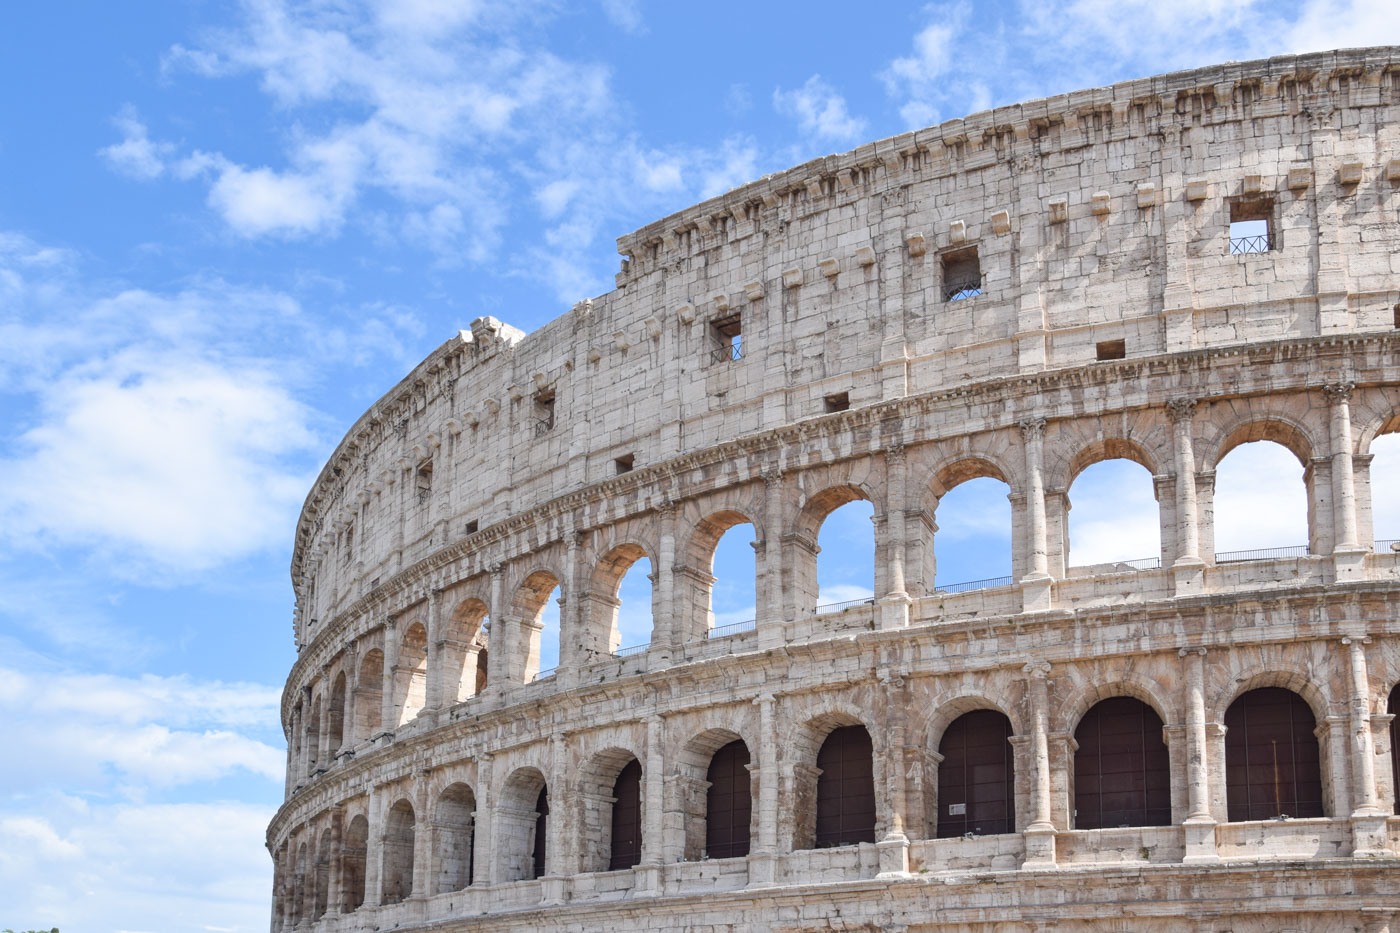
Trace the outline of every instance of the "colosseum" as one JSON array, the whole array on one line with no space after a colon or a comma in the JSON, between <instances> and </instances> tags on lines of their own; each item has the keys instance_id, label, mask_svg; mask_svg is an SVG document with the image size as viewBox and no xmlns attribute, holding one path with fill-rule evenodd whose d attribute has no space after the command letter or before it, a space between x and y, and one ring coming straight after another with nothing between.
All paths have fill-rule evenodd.
<instances>
[{"instance_id":1,"label":"colosseum","mask_svg":"<svg viewBox=\"0 0 1400 933\"><path fill-rule=\"evenodd\" d=\"M439 347L354 423L319 476L299 518L292 566L297 654L281 704L289 751L285 801L266 833L275 866L272 930L940 931L1383 931L1400 928L1400 741L1400 548L1373 539L1372 441L1400 425L1400 48L1285 57L1148 78L979 113L770 175L622 236L616 287L529 334L484 316ZM1234 447L1271 440L1298 457L1306 493L1308 541L1250 553L1216 553L1214 468ZM1124 458L1149 470L1160 516L1161 554L1143 562L1078 566L1069 558L1068 487L1084 469ZM958 585L934 577L940 501L961 484L990 476L1010 489L1011 576ZM874 598L849 605L818 604L818 530L835 508L860 499L874 509ZM716 542L738 525L753 527L755 621L715 625ZM623 648L617 628L619 580L641 558L652 566L652 640ZM557 598L559 663L551 671L542 617Z\"/></svg>"}]
</instances>

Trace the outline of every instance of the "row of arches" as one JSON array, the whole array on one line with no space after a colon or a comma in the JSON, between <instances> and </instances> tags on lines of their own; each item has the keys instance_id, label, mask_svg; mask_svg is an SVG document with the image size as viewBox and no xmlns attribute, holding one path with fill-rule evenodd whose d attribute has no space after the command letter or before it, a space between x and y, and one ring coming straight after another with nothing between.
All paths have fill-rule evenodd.
<instances>
[{"instance_id":1,"label":"row of arches","mask_svg":"<svg viewBox=\"0 0 1400 933\"><path fill-rule=\"evenodd\" d=\"M897 557L905 592L948 585L948 565L960 575L1010 581L1033 567L1011 546L1025 538L1025 492L1004 450L962 458L940 468L933 482L906 502L903 536L891 529L888 482L877 463L822 468L781 479L776 489L733 490L725 507L710 511L690 504L670 518L629 521L591 534L587 543L540 559L544 565L470 579L445 591L437 610L426 602L407 609L377 636L369 634L327 670L332 686L308 686L292 711L289 780L296 782L329 765L338 753L410 722L420 714L466 701L491 684L523 684L549 675L561 661L572 669L611 656L634 638L675 646L704 640L737 616L774 620L804 617L833 595L869 598L900 590L891 567ZM1100 468L1136 475L1136 493L1109 475L1102 509L1085 509L1085 558L1109 563L1124 555L1105 551L1102 541L1127 539L1135 551L1152 543L1159 555L1139 554L1164 566L1182 549L1181 516L1164 501L1154 518L1129 535L1113 519L1156 505L1168 475L1155 474L1162 452L1130 439L1086 443L1064 464L1068 493L1045 487L1046 500L1063 499L1049 524L1049 576L1067 574L1074 517L1069 508L1076 486ZM1244 422L1217 445L1218 464L1270 446L1292 457L1310 449L1309 435L1290 421L1278 418ZM1300 477L1294 472L1293 533L1307 527L1307 549L1323 552L1312 461ZM1365 514L1400 523L1400 499L1373 491L1400 487L1400 483L1371 484L1364 469L1355 483ZM941 553L934 519L965 491L981 535L957 537L950 522ZM1221 476L1196 479L1201 506L1200 538L1205 549L1230 503L1210 497ZM1248 506L1249 518L1234 524L1259 526L1288 513L1270 492L1270 507ZM761 528L770 513L794 515L776 542ZM1391 439L1400 452L1400 434L1368 439L1368 449L1381 452ZM823 551L836 569L823 576Z\"/></svg>"},{"instance_id":2,"label":"row of arches","mask_svg":"<svg viewBox=\"0 0 1400 933\"><path fill-rule=\"evenodd\" d=\"M623 749L611 749L595 756L582 770L572 796L580 812L581 862L571 867L550 851L550 793L544 773L533 767L518 768L505 779L491 817L496 843L490 852L477 844L478 801L471 785L452 782L419 814L409 796L388 805L381 828L379 903L462 890L474 884L525 880L570 871L620 871L639 865L647 851L643 762ZM1244 691L1225 709L1224 780L1229 822L1325 816L1324 769L1314 711L1296 691L1268 685ZM1098 700L1074 724L1070 829L1167 826L1172 824L1172 769L1162 716L1147 701L1118 694ZM935 838L1012 833L1025 826L1025 814L1017 811L1018 785L1024 783L1011 719L1000 709L981 707L958 714L938 740L936 802L924 831ZM825 848L877 841L877 751L865 723L835 721L818 745L792 814L792 848ZM753 851L758 819L750 752L746 741L722 731L705 734L686 747L696 774L705 775L686 834L685 858L741 858ZM331 902L347 913L366 903L366 858L370 826L363 813L350 818L338 845L329 827L299 845L287 878L285 920L291 925L323 915ZM1400 723L1389 722L1392 765L1400 776ZM1389 695L1388 710L1400 711L1399 685ZM416 872L415 858L429 857L427 871ZM477 865L483 855L495 864ZM332 891L332 872L341 880Z\"/></svg>"}]
</instances>

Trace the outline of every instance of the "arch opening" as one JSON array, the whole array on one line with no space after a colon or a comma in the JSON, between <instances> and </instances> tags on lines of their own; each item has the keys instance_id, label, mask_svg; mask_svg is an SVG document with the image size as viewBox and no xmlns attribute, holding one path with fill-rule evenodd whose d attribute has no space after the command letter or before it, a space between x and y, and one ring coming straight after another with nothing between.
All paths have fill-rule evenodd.
<instances>
[{"instance_id":1,"label":"arch opening","mask_svg":"<svg viewBox=\"0 0 1400 933\"><path fill-rule=\"evenodd\" d=\"M485 686L484 679L477 676L485 671L486 634L489 621L486 603L473 598L464 600L455 607L448 621L441 646L444 677L442 692L447 704L461 703L475 695Z\"/></svg>"},{"instance_id":2,"label":"arch opening","mask_svg":"<svg viewBox=\"0 0 1400 933\"><path fill-rule=\"evenodd\" d=\"M387 812L382 840L381 905L398 903L412 895L413 887L415 828L415 814L411 803L405 799L400 799Z\"/></svg>"},{"instance_id":3,"label":"arch opening","mask_svg":"<svg viewBox=\"0 0 1400 933\"><path fill-rule=\"evenodd\" d=\"M1400 433L1387 433L1378 437L1371 443L1369 451L1373 458L1369 466L1369 508L1374 541L1378 553L1400 553L1400 501Z\"/></svg>"},{"instance_id":4,"label":"arch opening","mask_svg":"<svg viewBox=\"0 0 1400 933\"><path fill-rule=\"evenodd\" d=\"M367 741L381 732L384 673L384 654L378 647L366 652L361 662L356 680L354 708L355 726L354 731L356 743Z\"/></svg>"},{"instance_id":5,"label":"arch opening","mask_svg":"<svg viewBox=\"0 0 1400 933\"><path fill-rule=\"evenodd\" d=\"M641 862L642 842L641 779L642 775L641 763L634 758L623 767L613 785L612 796L609 871L631 868Z\"/></svg>"},{"instance_id":6,"label":"arch opening","mask_svg":"<svg viewBox=\"0 0 1400 933\"><path fill-rule=\"evenodd\" d=\"M1400 816L1400 683L1395 688L1390 692L1387 705L1387 713L1393 717L1388 725L1392 776L1393 811Z\"/></svg>"},{"instance_id":7,"label":"arch opening","mask_svg":"<svg viewBox=\"0 0 1400 933\"><path fill-rule=\"evenodd\" d=\"M1151 472L1136 460L1125 457L1113 457L1088 464L1075 477L1067 492L1066 507L1068 513L1066 551L1068 567L1099 567L1102 572L1153 569L1161 565L1161 517Z\"/></svg>"},{"instance_id":8,"label":"arch opening","mask_svg":"<svg viewBox=\"0 0 1400 933\"><path fill-rule=\"evenodd\" d=\"M1133 697L1119 696L1101 700L1088 710L1075 729L1074 786L1074 826L1078 829L1096 829L1129 826L1171 826L1170 771L1168 750L1163 738L1163 721L1151 706Z\"/></svg>"},{"instance_id":9,"label":"arch opening","mask_svg":"<svg viewBox=\"0 0 1400 933\"><path fill-rule=\"evenodd\" d=\"M518 629L523 638L507 640L518 645L512 652L511 665L511 679L516 682L531 683L540 677L552 674L558 666L560 655L560 603L564 597L558 579L549 571L536 571L526 578L518 591L515 603Z\"/></svg>"},{"instance_id":10,"label":"arch opening","mask_svg":"<svg viewBox=\"0 0 1400 933\"><path fill-rule=\"evenodd\" d=\"M424 624L416 622L408 626L403 635L397 665L394 672L395 704L397 711L397 727L413 720L424 708L426 703L427 665L427 633Z\"/></svg>"},{"instance_id":11,"label":"arch opening","mask_svg":"<svg viewBox=\"0 0 1400 933\"><path fill-rule=\"evenodd\" d=\"M825 738L815 760L818 773L816 786L814 848L823 848L875 841L875 827L876 815L873 767L873 744L869 733L862 724L834 728Z\"/></svg>"},{"instance_id":12,"label":"arch opening","mask_svg":"<svg viewBox=\"0 0 1400 933\"><path fill-rule=\"evenodd\" d=\"M449 785L439 796L433 825L438 866L436 894L461 890L472 884L474 829L476 802L474 793L468 785L459 782Z\"/></svg>"},{"instance_id":13,"label":"arch opening","mask_svg":"<svg viewBox=\"0 0 1400 933\"><path fill-rule=\"evenodd\" d=\"M713 859L744 857L750 852L750 831L752 815L751 778L749 773L750 755L747 745L741 740L735 740L719 748L711 758L705 778L709 785L706 794L706 826L705 855Z\"/></svg>"},{"instance_id":14,"label":"arch opening","mask_svg":"<svg viewBox=\"0 0 1400 933\"><path fill-rule=\"evenodd\" d=\"M1296 454L1278 442L1270 440L1251 440L1234 445L1217 464L1213 496L1213 536L1216 561L1222 563L1275 556L1295 556L1310 552L1310 498L1311 474L1305 472Z\"/></svg>"},{"instance_id":15,"label":"arch opening","mask_svg":"<svg viewBox=\"0 0 1400 933\"><path fill-rule=\"evenodd\" d=\"M344 744L345 734L345 710L347 690L347 681L344 672L338 672L334 680L327 711L328 751L333 759Z\"/></svg>"},{"instance_id":16,"label":"arch opening","mask_svg":"<svg viewBox=\"0 0 1400 933\"><path fill-rule=\"evenodd\" d=\"M316 850L314 885L314 897L312 915L313 920L319 919L327 912L331 874L332 849L332 832L328 826L320 834Z\"/></svg>"},{"instance_id":17,"label":"arch opening","mask_svg":"<svg viewBox=\"0 0 1400 933\"><path fill-rule=\"evenodd\" d=\"M1293 817L1320 817L1324 815L1319 747L1315 734L1316 722L1312 708L1295 692L1282 687L1266 687L1247 691L1233 701L1225 713L1226 777L1228 819L1233 822L1271 819L1285 815Z\"/></svg>"},{"instance_id":18,"label":"arch opening","mask_svg":"<svg viewBox=\"0 0 1400 933\"><path fill-rule=\"evenodd\" d=\"M938 498L934 514L937 529L933 537L935 589L952 592L1011 583L1013 578L1011 489L1001 478L985 475L977 475L957 482Z\"/></svg>"},{"instance_id":19,"label":"arch opening","mask_svg":"<svg viewBox=\"0 0 1400 933\"><path fill-rule=\"evenodd\" d=\"M701 609L700 624L692 637L697 639L752 627L757 617L756 581L757 577L757 564L754 546L756 530L752 522L737 513L721 513L706 520L697 534L701 544L709 542L708 549L702 551L698 565L699 579L696 583L697 607Z\"/></svg>"},{"instance_id":20,"label":"arch opening","mask_svg":"<svg viewBox=\"0 0 1400 933\"><path fill-rule=\"evenodd\" d=\"M547 799L547 783L542 772L533 767L523 767L511 773L503 786L494 814L495 823L492 830L495 841L497 863L495 869L497 881L520 881L537 877L544 873L547 853L541 848L545 838L541 825L543 814L539 809L540 800Z\"/></svg>"},{"instance_id":21,"label":"arch opening","mask_svg":"<svg viewBox=\"0 0 1400 933\"><path fill-rule=\"evenodd\" d=\"M625 544L613 548L604 555L595 571L592 591L589 595L588 623L593 651L602 654L630 653L650 644L654 636L653 606L655 597L652 560L639 545Z\"/></svg>"},{"instance_id":22,"label":"arch opening","mask_svg":"<svg viewBox=\"0 0 1400 933\"><path fill-rule=\"evenodd\" d=\"M537 878L545 876L547 868L547 820L549 812L548 795L547 786L541 788L536 799L535 810L536 817L533 835L532 868L532 877Z\"/></svg>"},{"instance_id":23,"label":"arch opening","mask_svg":"<svg viewBox=\"0 0 1400 933\"><path fill-rule=\"evenodd\" d=\"M369 832L368 819L363 815L357 815L349 821L343 840L341 857L342 913L350 913L365 903L366 861Z\"/></svg>"},{"instance_id":24,"label":"arch opening","mask_svg":"<svg viewBox=\"0 0 1400 933\"><path fill-rule=\"evenodd\" d=\"M815 607L819 610L856 602L873 601L876 583L876 549L873 504L864 497L847 501L830 510L821 521L817 535Z\"/></svg>"},{"instance_id":25,"label":"arch opening","mask_svg":"<svg viewBox=\"0 0 1400 933\"><path fill-rule=\"evenodd\" d=\"M949 838L967 834L984 835L1015 832L1014 777L1014 758L1011 743L1012 727L1009 718L997 710L980 709L964 713L951 723L940 740L938 751L942 758L938 765L936 838Z\"/></svg>"}]
</instances>

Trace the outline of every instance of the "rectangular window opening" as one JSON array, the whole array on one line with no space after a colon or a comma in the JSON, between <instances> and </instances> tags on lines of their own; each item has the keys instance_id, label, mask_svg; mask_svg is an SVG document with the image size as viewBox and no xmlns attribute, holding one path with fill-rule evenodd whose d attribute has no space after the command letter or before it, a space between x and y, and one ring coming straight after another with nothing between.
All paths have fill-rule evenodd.
<instances>
[{"instance_id":1,"label":"rectangular window opening","mask_svg":"<svg viewBox=\"0 0 1400 933\"><path fill-rule=\"evenodd\" d=\"M1100 361L1124 359L1126 355L1126 344L1124 339L1096 342L1096 359Z\"/></svg>"},{"instance_id":2,"label":"rectangular window opening","mask_svg":"<svg viewBox=\"0 0 1400 933\"><path fill-rule=\"evenodd\" d=\"M620 457L615 458L614 462L617 474L620 475L629 472L634 469L635 458L635 454L627 454Z\"/></svg>"},{"instance_id":3,"label":"rectangular window opening","mask_svg":"<svg viewBox=\"0 0 1400 933\"><path fill-rule=\"evenodd\" d=\"M476 533L479 529L479 524L478 520L471 520L465 523L464 533L468 535Z\"/></svg>"},{"instance_id":4,"label":"rectangular window opening","mask_svg":"<svg viewBox=\"0 0 1400 933\"><path fill-rule=\"evenodd\" d=\"M534 433L536 437L540 437L552 430L555 425L555 391L551 388L539 390L533 397Z\"/></svg>"},{"instance_id":5,"label":"rectangular window opening","mask_svg":"<svg viewBox=\"0 0 1400 933\"><path fill-rule=\"evenodd\" d=\"M743 358L742 323L740 314L734 314L711 322L711 331L715 344L711 352L713 361L718 364Z\"/></svg>"},{"instance_id":6,"label":"rectangular window opening","mask_svg":"<svg viewBox=\"0 0 1400 933\"><path fill-rule=\"evenodd\" d=\"M425 501L431 493L433 470L432 460L428 460L418 466L415 476L417 497L420 503Z\"/></svg>"},{"instance_id":7,"label":"rectangular window opening","mask_svg":"<svg viewBox=\"0 0 1400 933\"><path fill-rule=\"evenodd\" d=\"M1400 329L1400 303L1393 306L1394 321L1393 321L1395 329Z\"/></svg>"},{"instance_id":8,"label":"rectangular window opening","mask_svg":"<svg viewBox=\"0 0 1400 933\"><path fill-rule=\"evenodd\" d=\"M1272 251L1275 245L1272 219L1274 208L1273 200L1269 198L1236 199L1230 203L1230 226L1229 235L1230 251L1231 255L1262 253Z\"/></svg>"},{"instance_id":9,"label":"rectangular window opening","mask_svg":"<svg viewBox=\"0 0 1400 933\"><path fill-rule=\"evenodd\" d=\"M941 261L942 268L943 296L946 301L958 301L982 294L982 277L977 249L975 246L943 254Z\"/></svg>"},{"instance_id":10,"label":"rectangular window opening","mask_svg":"<svg viewBox=\"0 0 1400 933\"><path fill-rule=\"evenodd\" d=\"M824 396L825 412L830 413L848 410L850 406L849 392L842 392Z\"/></svg>"}]
</instances>

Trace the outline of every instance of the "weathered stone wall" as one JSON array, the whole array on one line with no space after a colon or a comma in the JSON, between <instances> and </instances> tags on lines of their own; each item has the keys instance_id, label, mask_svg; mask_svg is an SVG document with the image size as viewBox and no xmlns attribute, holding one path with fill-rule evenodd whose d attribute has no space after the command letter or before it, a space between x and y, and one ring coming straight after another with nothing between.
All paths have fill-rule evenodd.
<instances>
[{"instance_id":1,"label":"weathered stone wall","mask_svg":"<svg viewBox=\"0 0 1400 933\"><path fill-rule=\"evenodd\" d=\"M976 115L773 175L623 237L618 288L528 335L486 318L437 350L356 424L323 471L303 510L293 563L299 653L282 704L289 739L288 800L268 831L277 871L273 926L355 930L445 923L455 929L985 929L1008 922L1092 929L1130 909L1154 929L1382 929L1400 902L1400 837L1387 701L1400 679L1400 554L1371 552L1369 445L1400 426L1400 49L1275 59L1148 79ZM1293 690L1316 717L1326 815L1312 820L1228 822L1224 713L1240 694L1265 685ZM1099 699L1139 698L1161 717L1170 760L1172 826L1101 830L1075 828L1074 729ZM1214 466L1240 442L1282 442L1303 463L1309 504L1308 553L1217 563L1212 533ZM933 840L940 737L957 716L977 708L1004 712L1014 732L1016 834ZM1162 553L1147 569L1071 564L1067 487L1091 463L1128 457L1152 472L1160 504ZM963 592L936 590L933 541L940 497L979 475L1006 481L1012 498L1013 580ZM810 850L818 748L833 728L861 723L875 743L876 843ZM874 602L827 612L816 605L816 533L829 512L855 498L875 505L876 570ZM705 767L715 749L741 738L752 753L751 855L703 861ZM712 638L710 556L724 529L744 520L755 525L757 620L751 628ZM606 872L612 782L632 758L643 764L641 864ZM654 567L653 642L620 658L613 620L620 576L643 555ZM538 612L557 584L562 594L559 668L538 671ZM1243 204L1268 216L1269 248L1231 253L1231 208ZM549 789L546 875L532 879L536 798ZM980 294L947 300L969 273L955 260L976 248ZM741 358L714 326L739 315Z\"/></svg>"}]
</instances>

